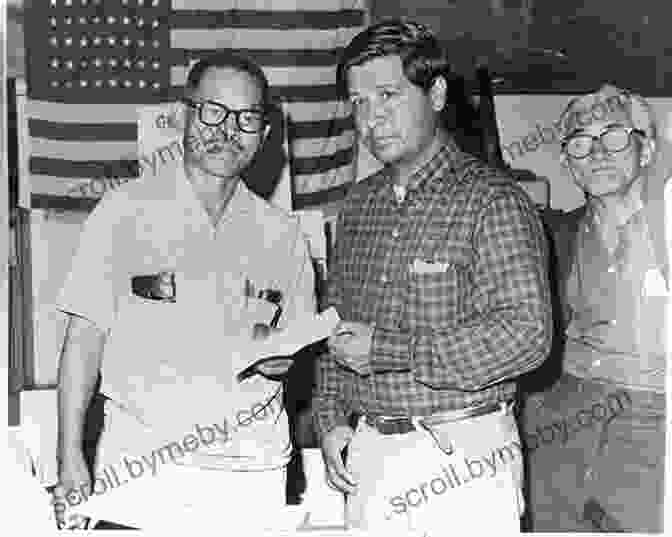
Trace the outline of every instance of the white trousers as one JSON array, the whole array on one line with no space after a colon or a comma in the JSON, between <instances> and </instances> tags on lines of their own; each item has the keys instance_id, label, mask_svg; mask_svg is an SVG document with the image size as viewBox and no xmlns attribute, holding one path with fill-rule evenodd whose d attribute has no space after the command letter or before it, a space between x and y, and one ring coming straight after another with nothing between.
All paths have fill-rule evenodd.
<instances>
[{"instance_id":1,"label":"white trousers","mask_svg":"<svg viewBox=\"0 0 672 537\"><path fill-rule=\"evenodd\" d=\"M425 430L418 421L415 431L405 434L382 435L361 418L349 448L347 466L358 482L357 491L347 498L346 517L349 528L370 531L374 534L401 534L431 537L488 532L492 534L506 534L520 531L520 518L524 509L522 493L522 455L517 427L511 409L503 404L500 410L483 416L432 426L432 432Z\"/></svg>"},{"instance_id":2,"label":"white trousers","mask_svg":"<svg viewBox=\"0 0 672 537\"><path fill-rule=\"evenodd\" d=\"M117 445L108 435L109 431L102 432L97 453L95 491L77 510L95 520L105 520L146 530L166 530L172 535L175 531L201 529L210 531L235 529L252 535L267 530L293 530L300 524L303 513L298 509L286 505L285 486L286 468L258 471L238 471L203 469L170 461L153 466L139 456L120 454L115 450L112 456L106 452L106 446Z\"/></svg>"}]
</instances>

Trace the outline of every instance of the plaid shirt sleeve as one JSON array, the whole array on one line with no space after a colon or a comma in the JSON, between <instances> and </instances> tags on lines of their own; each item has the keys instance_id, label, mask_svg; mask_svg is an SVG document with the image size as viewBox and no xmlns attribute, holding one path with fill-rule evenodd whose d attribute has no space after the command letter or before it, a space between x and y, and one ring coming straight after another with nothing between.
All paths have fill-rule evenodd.
<instances>
[{"instance_id":1,"label":"plaid shirt sleeve","mask_svg":"<svg viewBox=\"0 0 672 537\"><path fill-rule=\"evenodd\" d=\"M547 266L547 245L540 219L526 197L511 190L503 190L494 195L482 209L473 240L477 253L471 297L477 316L449 330L432 332L432 345L436 353L431 369L426 364L415 362L414 368L418 382L425 380L432 385L469 391L477 391L506 379L510 379L537 367L549 354L552 335L552 321Z\"/></svg>"},{"instance_id":2,"label":"plaid shirt sleeve","mask_svg":"<svg viewBox=\"0 0 672 537\"><path fill-rule=\"evenodd\" d=\"M312 403L316 428L320 437L338 425L344 425L348 423L346 412L346 402L343 395L343 385L348 381L345 377L348 373L337 365L331 354L327 353L320 356L318 362L318 370L317 387ZM342 210L338 218L336 229L336 240L328 282L327 293L327 306L333 306L342 318L346 313L344 291L341 281L343 257L347 238L344 233L343 225L344 219Z\"/></svg>"}]
</instances>

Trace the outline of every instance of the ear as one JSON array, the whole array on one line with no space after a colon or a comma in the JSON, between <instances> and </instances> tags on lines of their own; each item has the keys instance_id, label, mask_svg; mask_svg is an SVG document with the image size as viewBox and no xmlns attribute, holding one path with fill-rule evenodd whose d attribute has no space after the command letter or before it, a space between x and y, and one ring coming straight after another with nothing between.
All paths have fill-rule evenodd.
<instances>
[{"instance_id":1,"label":"ear","mask_svg":"<svg viewBox=\"0 0 672 537\"><path fill-rule=\"evenodd\" d=\"M447 99L447 81L444 75L440 75L435 78L429 91L429 95L433 110L440 112L445 107Z\"/></svg>"},{"instance_id":2,"label":"ear","mask_svg":"<svg viewBox=\"0 0 672 537\"><path fill-rule=\"evenodd\" d=\"M181 135L183 133L188 123L189 114L195 112L180 100L170 106L167 119L167 126L178 131Z\"/></svg>"}]
</instances>

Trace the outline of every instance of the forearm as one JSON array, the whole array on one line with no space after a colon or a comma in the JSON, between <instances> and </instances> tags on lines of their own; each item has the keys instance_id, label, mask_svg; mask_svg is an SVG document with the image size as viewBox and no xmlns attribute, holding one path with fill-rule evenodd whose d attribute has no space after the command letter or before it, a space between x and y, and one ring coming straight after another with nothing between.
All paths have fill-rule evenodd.
<instances>
[{"instance_id":1,"label":"forearm","mask_svg":"<svg viewBox=\"0 0 672 537\"><path fill-rule=\"evenodd\" d=\"M58 396L58 415L59 419L58 452L61 459L66 458L82 448L85 417L99 374L105 337L103 333L90 322L80 317L69 316L59 369Z\"/></svg>"},{"instance_id":2,"label":"forearm","mask_svg":"<svg viewBox=\"0 0 672 537\"><path fill-rule=\"evenodd\" d=\"M513 379L539 366L546 358L550 350L552 334L550 311L530 306L511 311L492 313L482 320L471 325L462 326L450 331L436 331L431 334L432 344L435 354L435 362L439 366L432 368L432 378L426 380L445 388L453 388L466 391L477 391L504 380Z\"/></svg>"}]
</instances>

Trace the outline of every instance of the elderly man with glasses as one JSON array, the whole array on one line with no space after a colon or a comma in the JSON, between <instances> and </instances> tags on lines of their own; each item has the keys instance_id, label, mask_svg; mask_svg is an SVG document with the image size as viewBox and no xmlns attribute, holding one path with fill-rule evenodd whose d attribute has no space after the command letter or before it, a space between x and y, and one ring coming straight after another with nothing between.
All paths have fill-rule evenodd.
<instances>
[{"instance_id":1,"label":"elderly man with glasses","mask_svg":"<svg viewBox=\"0 0 672 537\"><path fill-rule=\"evenodd\" d=\"M640 97L607 85L600 91L571 100L563 115L562 161L569 176L585 193L586 203L574 211L560 215L551 225L554 235L560 301L562 305L562 374L552 387L527 399L523 429L529 455L529 494L532 531L613 531L662 532L665 440L665 318L669 302L669 259L665 244L661 199L664 178L656 173L660 153L653 114L648 104ZM599 104L616 99L622 104L587 122L588 112Z\"/></svg>"},{"instance_id":2,"label":"elderly man with glasses","mask_svg":"<svg viewBox=\"0 0 672 537\"><path fill-rule=\"evenodd\" d=\"M249 535L265 527L282 528L285 516L285 468L291 452L287 415L281 404L281 384L259 376L239 384L235 376L254 358L241 351L253 340L257 324L275 324L280 329L294 319L315 313L314 278L305 240L295 219L251 193L241 178L268 135L268 83L261 69L246 59L222 52L197 63L190 71L178 115L184 130L184 163L167 172L128 183L104 197L85 224L79 249L57 307L70 317L59 372L59 484L55 493L62 523L70 524L67 506L79 505L82 513L96 501L103 518L134 527L174 532L233 527ZM93 483L82 455L84 418L100 371L102 393L106 396L104 429L98 447Z\"/></svg>"}]
</instances>

